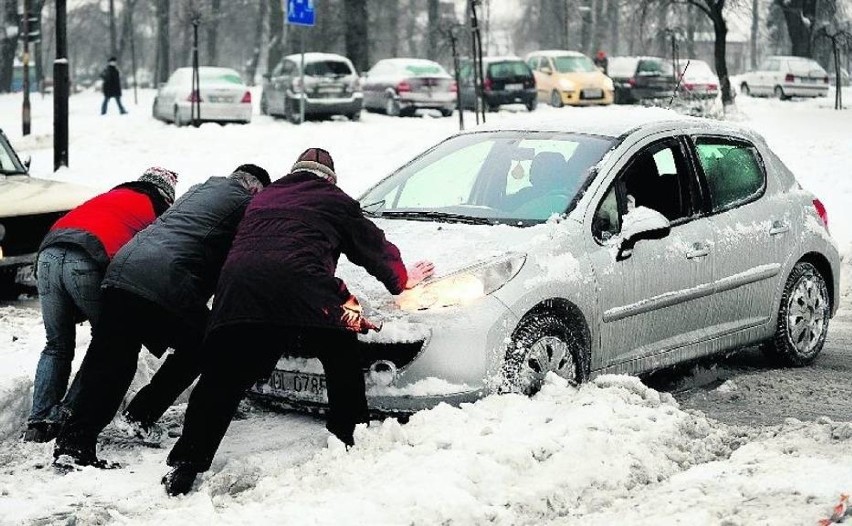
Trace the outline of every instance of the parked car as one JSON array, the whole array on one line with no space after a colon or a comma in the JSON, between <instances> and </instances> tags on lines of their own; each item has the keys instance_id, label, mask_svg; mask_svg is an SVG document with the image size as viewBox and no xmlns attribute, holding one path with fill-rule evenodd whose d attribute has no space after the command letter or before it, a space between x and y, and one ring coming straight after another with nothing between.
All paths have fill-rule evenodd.
<instances>
[{"instance_id":1,"label":"parked car","mask_svg":"<svg viewBox=\"0 0 852 526\"><path fill-rule=\"evenodd\" d=\"M526 56L526 62L534 73L539 102L549 102L553 107L591 105L610 105L613 101L613 83L610 78L598 69L590 58L580 52L556 50L532 52Z\"/></svg>"},{"instance_id":2,"label":"parked car","mask_svg":"<svg viewBox=\"0 0 852 526\"><path fill-rule=\"evenodd\" d=\"M363 96L358 75L354 66L348 58L335 54L311 52L304 55L304 75L305 117L326 117L334 115L345 115L351 120L359 120L363 104ZM299 123L301 117L300 108L302 93L301 54L285 56L271 74L264 75L265 80L261 98L261 114L283 117L294 123Z\"/></svg>"},{"instance_id":3,"label":"parked car","mask_svg":"<svg viewBox=\"0 0 852 526\"><path fill-rule=\"evenodd\" d=\"M444 116L451 116L457 103L456 83L441 65L431 60L403 58L393 58L378 61L366 74L363 81L364 105L368 111L381 111L392 116L405 116L414 114L418 109L437 109Z\"/></svg>"},{"instance_id":4,"label":"parked car","mask_svg":"<svg viewBox=\"0 0 852 526\"><path fill-rule=\"evenodd\" d=\"M827 73L815 60L807 58L790 56L773 56L765 59L758 70L745 73L741 76L740 85L740 90L744 95L767 96L773 96L785 101L792 97L826 97L829 85L829 77Z\"/></svg>"},{"instance_id":5,"label":"parked car","mask_svg":"<svg viewBox=\"0 0 852 526\"><path fill-rule=\"evenodd\" d=\"M536 81L532 71L523 60L517 57L483 57L483 98L487 111L496 111L502 105L519 103L525 105L529 111L533 111L537 105ZM461 89L461 103L463 108L472 110L476 109L476 92L474 78L473 61L465 60L460 67Z\"/></svg>"},{"instance_id":6,"label":"parked car","mask_svg":"<svg viewBox=\"0 0 852 526\"><path fill-rule=\"evenodd\" d=\"M678 74L680 78L679 88L681 95L691 99L714 99L718 96L720 83L718 78L708 63L704 61L695 59L683 59L678 62Z\"/></svg>"},{"instance_id":7,"label":"parked car","mask_svg":"<svg viewBox=\"0 0 852 526\"><path fill-rule=\"evenodd\" d=\"M439 275L392 300L378 282L353 264L342 263L338 273L360 298L368 318L385 321L382 332L361 337L370 406L377 411L411 411L445 402L459 403L504 390L533 394L550 372L575 383L603 373L640 373L746 345L759 344L782 363L802 366L815 360L824 345L829 321L838 308L840 261L837 245L829 235L827 213L821 202L799 185L791 172L756 133L722 121L664 116L640 108L616 120L608 112L597 111L503 123L453 136L421 154L367 191L360 199L363 210L412 258L427 256L435 261ZM327 398L319 362L283 358L270 378L254 387L255 395L296 407L322 406Z\"/></svg>"},{"instance_id":8,"label":"parked car","mask_svg":"<svg viewBox=\"0 0 852 526\"><path fill-rule=\"evenodd\" d=\"M95 195L94 191L85 187L68 183L32 177L29 173L30 163L29 157L22 161L11 146L2 130L0 130L0 297L5 299L13 297L26 288L32 288L36 285L33 269L34 257L45 235L56 220L73 208Z\"/></svg>"},{"instance_id":9,"label":"parked car","mask_svg":"<svg viewBox=\"0 0 852 526\"><path fill-rule=\"evenodd\" d=\"M676 80L672 63L668 60L656 57L611 57L608 62L608 72L615 85L615 104L626 104L670 98L675 90Z\"/></svg>"},{"instance_id":10,"label":"parked car","mask_svg":"<svg viewBox=\"0 0 852 526\"><path fill-rule=\"evenodd\" d=\"M199 89L192 90L192 68L186 67L175 70L164 85L158 89L152 107L153 118L173 123L179 127L192 123L192 106L194 101L199 101L200 115L199 122L240 123L250 123L252 114L252 103L250 90L235 70L221 67L199 67Z\"/></svg>"}]
</instances>

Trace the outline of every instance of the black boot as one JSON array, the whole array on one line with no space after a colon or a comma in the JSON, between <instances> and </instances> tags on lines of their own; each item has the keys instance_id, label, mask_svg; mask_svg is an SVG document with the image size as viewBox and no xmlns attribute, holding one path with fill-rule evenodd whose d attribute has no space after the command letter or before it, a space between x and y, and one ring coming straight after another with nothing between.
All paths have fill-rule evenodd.
<instances>
[{"instance_id":1,"label":"black boot","mask_svg":"<svg viewBox=\"0 0 852 526\"><path fill-rule=\"evenodd\" d=\"M178 464L162 478L161 483L164 485L166 493L170 496L185 495L190 491L198 473L191 465L183 463Z\"/></svg>"},{"instance_id":2,"label":"black boot","mask_svg":"<svg viewBox=\"0 0 852 526\"><path fill-rule=\"evenodd\" d=\"M62 470L76 469L78 467L92 466L101 469L112 469L121 468L120 464L97 458L95 444L87 445L77 444L59 440L54 449L54 466Z\"/></svg>"},{"instance_id":3,"label":"black boot","mask_svg":"<svg viewBox=\"0 0 852 526\"><path fill-rule=\"evenodd\" d=\"M28 425L23 437L23 442L32 442L43 443L48 442L56 438L61 428L61 424L53 422L36 422L28 424Z\"/></svg>"}]
</instances>

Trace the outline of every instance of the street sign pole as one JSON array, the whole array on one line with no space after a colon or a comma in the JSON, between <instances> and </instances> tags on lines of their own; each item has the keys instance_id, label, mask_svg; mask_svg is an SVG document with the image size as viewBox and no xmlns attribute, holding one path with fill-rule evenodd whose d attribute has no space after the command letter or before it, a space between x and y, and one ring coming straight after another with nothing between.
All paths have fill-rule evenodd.
<instances>
[{"instance_id":1,"label":"street sign pole","mask_svg":"<svg viewBox=\"0 0 852 526\"><path fill-rule=\"evenodd\" d=\"M56 54L53 67L54 77L54 92L53 96L54 106L54 171L59 170L60 166L69 166L68 127L69 68L67 56L67 17L66 0L56 0L56 25L55 29L56 37Z\"/></svg>"},{"instance_id":2,"label":"street sign pole","mask_svg":"<svg viewBox=\"0 0 852 526\"><path fill-rule=\"evenodd\" d=\"M306 93L306 89L304 81L305 59L305 37L306 27L311 27L315 25L315 17L314 0L287 0L286 21L288 25L297 26L305 26L299 30L300 36L300 51L301 55L300 72L300 107L299 112L300 116L299 123L304 122L305 117Z\"/></svg>"},{"instance_id":3,"label":"street sign pole","mask_svg":"<svg viewBox=\"0 0 852 526\"><path fill-rule=\"evenodd\" d=\"M29 29L30 31L29 23L28 0L24 0L23 5L23 77L23 95L22 118L22 133L25 137L31 133L31 108L29 94L30 89L29 76Z\"/></svg>"},{"instance_id":4,"label":"street sign pole","mask_svg":"<svg viewBox=\"0 0 852 526\"><path fill-rule=\"evenodd\" d=\"M305 52L304 35L305 31L303 27L299 29L300 35L301 60L300 69L300 84L301 88L300 93L300 123L305 122L305 112L306 92L304 79L305 61Z\"/></svg>"}]
</instances>

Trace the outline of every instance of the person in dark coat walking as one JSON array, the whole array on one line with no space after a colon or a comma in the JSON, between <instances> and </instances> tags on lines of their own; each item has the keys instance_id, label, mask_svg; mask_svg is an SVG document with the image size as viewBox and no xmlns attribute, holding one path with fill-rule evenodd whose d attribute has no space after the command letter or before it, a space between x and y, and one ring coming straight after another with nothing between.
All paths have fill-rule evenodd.
<instances>
[{"instance_id":1,"label":"person in dark coat walking","mask_svg":"<svg viewBox=\"0 0 852 526\"><path fill-rule=\"evenodd\" d=\"M54 456L56 465L76 464L106 467L110 464L97 459L95 450L98 435L116 414L135 374L138 355L143 345L158 358L169 348L174 349L146 386L135 395L122 416L143 432L149 431L165 411L199 374L203 358L199 353L209 314L207 304L213 292L239 222L252 197L271 182L266 171L254 165L241 165L229 177L213 177L189 190L164 214L121 249L108 267L103 283L103 311L78 375L80 384L70 415L57 438Z\"/></svg>"},{"instance_id":2,"label":"person in dark coat walking","mask_svg":"<svg viewBox=\"0 0 852 526\"><path fill-rule=\"evenodd\" d=\"M115 57L110 57L107 65L101 73L102 85L102 90L104 95L104 99L101 108L101 115L105 115L107 110L109 100L114 97L121 114L126 114L127 112L123 106L121 100L122 90L121 86L120 73L117 67L117 61Z\"/></svg>"},{"instance_id":3,"label":"person in dark coat walking","mask_svg":"<svg viewBox=\"0 0 852 526\"><path fill-rule=\"evenodd\" d=\"M85 202L60 218L51 228L41 243L36 261L39 296L47 341L38 363L34 380L32 409L23 441L46 442L56 437L66 414L63 409L73 401L78 385L74 383L66 395L75 349L75 324L85 320L96 327L100 313L100 286L107 266L118 250L138 232L149 225L174 202L177 173L162 168L151 167L136 181L122 184Z\"/></svg>"},{"instance_id":4,"label":"person in dark coat walking","mask_svg":"<svg viewBox=\"0 0 852 526\"><path fill-rule=\"evenodd\" d=\"M219 278L205 344L206 365L188 403L182 435L169 454L168 464L174 468L162 481L169 495L188 493L198 473L207 470L247 388L273 369L282 352L316 357L322 362L326 379L329 408L326 428L348 445L352 445L355 425L368 421L365 387L356 334L369 326L343 281L334 276L341 253L353 263L362 266L394 295L414 286L433 273L433 265L422 261L406 270L397 247L388 241L382 231L364 216L358 202L337 187L332 157L326 151L313 147L302 154L290 174L276 181L248 207Z\"/></svg>"}]
</instances>

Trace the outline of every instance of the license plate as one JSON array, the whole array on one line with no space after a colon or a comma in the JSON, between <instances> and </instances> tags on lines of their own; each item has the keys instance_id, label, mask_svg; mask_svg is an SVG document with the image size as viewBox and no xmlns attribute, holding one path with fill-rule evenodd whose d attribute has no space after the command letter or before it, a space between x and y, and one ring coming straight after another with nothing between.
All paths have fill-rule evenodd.
<instances>
[{"instance_id":1,"label":"license plate","mask_svg":"<svg viewBox=\"0 0 852 526\"><path fill-rule=\"evenodd\" d=\"M816 83L818 79L814 78L810 78L804 77L802 79L804 83Z\"/></svg>"},{"instance_id":2,"label":"license plate","mask_svg":"<svg viewBox=\"0 0 852 526\"><path fill-rule=\"evenodd\" d=\"M327 402L327 395L326 380L324 376L306 373L296 373L287 371L275 370L266 384L272 389L292 397L309 400L323 402Z\"/></svg>"},{"instance_id":3,"label":"license plate","mask_svg":"<svg viewBox=\"0 0 852 526\"><path fill-rule=\"evenodd\" d=\"M37 282L34 273L34 269L33 265L26 265L17 269L15 281L16 283L28 286L33 287L37 286Z\"/></svg>"},{"instance_id":4,"label":"license plate","mask_svg":"<svg viewBox=\"0 0 852 526\"><path fill-rule=\"evenodd\" d=\"M233 98L231 97L219 96L209 96L209 101L213 103L228 103L233 102Z\"/></svg>"},{"instance_id":5,"label":"license plate","mask_svg":"<svg viewBox=\"0 0 852 526\"><path fill-rule=\"evenodd\" d=\"M599 89L586 89L582 91L583 98L590 99L598 99L603 97L603 90Z\"/></svg>"},{"instance_id":6,"label":"license plate","mask_svg":"<svg viewBox=\"0 0 852 526\"><path fill-rule=\"evenodd\" d=\"M505 90L510 91L522 90L523 88L523 84L506 84L505 86Z\"/></svg>"},{"instance_id":7,"label":"license plate","mask_svg":"<svg viewBox=\"0 0 852 526\"><path fill-rule=\"evenodd\" d=\"M343 90L340 87L336 86L321 86L316 89L320 93L339 93Z\"/></svg>"}]
</instances>

